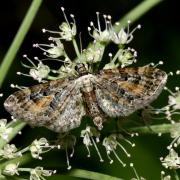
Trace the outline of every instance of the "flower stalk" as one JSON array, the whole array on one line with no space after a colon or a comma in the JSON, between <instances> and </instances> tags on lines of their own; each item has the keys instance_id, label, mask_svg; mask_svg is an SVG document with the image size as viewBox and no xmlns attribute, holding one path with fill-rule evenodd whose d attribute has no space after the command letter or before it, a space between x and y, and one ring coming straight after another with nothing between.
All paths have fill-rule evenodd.
<instances>
[{"instance_id":1,"label":"flower stalk","mask_svg":"<svg viewBox=\"0 0 180 180\"><path fill-rule=\"evenodd\" d=\"M42 0L33 0L21 25L10 47L4 58L0 67L0 88L2 85L4 80L7 75L9 69L19 49L30 27L37 13L42 2Z\"/></svg>"}]
</instances>

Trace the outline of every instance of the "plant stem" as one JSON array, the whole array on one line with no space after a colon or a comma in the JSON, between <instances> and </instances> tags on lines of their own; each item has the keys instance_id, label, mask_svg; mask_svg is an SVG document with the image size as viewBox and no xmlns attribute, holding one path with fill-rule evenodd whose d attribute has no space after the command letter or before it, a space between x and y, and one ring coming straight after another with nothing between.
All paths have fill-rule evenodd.
<instances>
[{"instance_id":1,"label":"plant stem","mask_svg":"<svg viewBox=\"0 0 180 180\"><path fill-rule=\"evenodd\" d=\"M158 125L152 125L148 127L146 126L136 127L128 129L127 130L127 131L140 133L141 134L154 134L163 133L161 134L166 133L170 133L171 128L175 127L174 126L174 124L160 124Z\"/></svg>"},{"instance_id":2,"label":"plant stem","mask_svg":"<svg viewBox=\"0 0 180 180\"><path fill-rule=\"evenodd\" d=\"M1 87L11 65L25 37L29 29L31 24L32 24L34 18L42 2L42 0L33 0L29 9L15 37L9 49L4 58L0 67L0 87Z\"/></svg>"},{"instance_id":3,"label":"plant stem","mask_svg":"<svg viewBox=\"0 0 180 180\"><path fill-rule=\"evenodd\" d=\"M3 146L12 140L17 134L26 124L26 123L19 121L15 121L17 122L10 122L11 124L10 128L11 126L13 129L11 133L9 133L8 140L9 141L6 141L0 138L0 149L4 147Z\"/></svg>"},{"instance_id":4,"label":"plant stem","mask_svg":"<svg viewBox=\"0 0 180 180\"><path fill-rule=\"evenodd\" d=\"M73 37L72 43L73 41L73 45L78 59L79 57L80 59L80 54L78 46L75 39Z\"/></svg>"},{"instance_id":5,"label":"plant stem","mask_svg":"<svg viewBox=\"0 0 180 180\"><path fill-rule=\"evenodd\" d=\"M117 33L122 27L126 27L127 25L127 21L130 20L132 22L134 22L142 16L151 9L159 3L164 1L160 0L146 0L144 1L143 1L133 9L129 12L122 18L118 21L120 25L121 26L114 26L114 29Z\"/></svg>"},{"instance_id":6,"label":"plant stem","mask_svg":"<svg viewBox=\"0 0 180 180\"><path fill-rule=\"evenodd\" d=\"M96 180L100 179L107 180L123 180L120 178L115 177L108 175L99 173L85 170L79 169L75 169L71 171L67 174L70 176L82 178Z\"/></svg>"},{"instance_id":7,"label":"plant stem","mask_svg":"<svg viewBox=\"0 0 180 180\"><path fill-rule=\"evenodd\" d=\"M11 163L18 163L19 161L20 165L23 165L33 159L32 158L32 157L30 153L26 153L28 154L23 154L23 156L21 156L21 157L9 160L6 161L0 164L0 173L2 169L7 165Z\"/></svg>"},{"instance_id":8,"label":"plant stem","mask_svg":"<svg viewBox=\"0 0 180 180\"><path fill-rule=\"evenodd\" d=\"M175 180L180 180L179 177L179 176L176 170L174 168L173 172L174 170L174 174Z\"/></svg>"}]
</instances>

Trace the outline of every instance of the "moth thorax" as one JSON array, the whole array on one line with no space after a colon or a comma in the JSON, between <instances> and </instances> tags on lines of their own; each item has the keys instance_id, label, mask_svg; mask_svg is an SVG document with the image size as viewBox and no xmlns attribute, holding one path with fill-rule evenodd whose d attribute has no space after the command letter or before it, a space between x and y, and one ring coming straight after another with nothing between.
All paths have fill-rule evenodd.
<instances>
[{"instance_id":1,"label":"moth thorax","mask_svg":"<svg viewBox=\"0 0 180 180\"><path fill-rule=\"evenodd\" d=\"M82 63L80 63L76 65L75 69L78 73L79 75L83 75L88 74L88 72L84 64Z\"/></svg>"}]
</instances>

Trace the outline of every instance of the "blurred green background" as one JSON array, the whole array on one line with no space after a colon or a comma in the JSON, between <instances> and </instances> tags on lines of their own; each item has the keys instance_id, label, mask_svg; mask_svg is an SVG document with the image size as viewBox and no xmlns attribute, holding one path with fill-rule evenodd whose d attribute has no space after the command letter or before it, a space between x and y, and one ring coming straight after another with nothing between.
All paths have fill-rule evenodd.
<instances>
[{"instance_id":1,"label":"blurred green background","mask_svg":"<svg viewBox=\"0 0 180 180\"><path fill-rule=\"evenodd\" d=\"M63 0L44 0L36 17L11 67L1 90L4 94L4 97L0 99L0 105L1 109L0 114L0 118L10 118L10 116L3 108L3 100L11 93L15 91L9 87L11 83L26 86L37 84L32 79L16 75L16 71L27 72L27 69L21 67L22 55L25 54L32 58L35 56L42 56L39 50L32 48L32 44L37 42L42 43L47 42L48 35L42 33L40 29L44 28L52 30L58 30L58 27L64 19L60 9L61 5L65 7L67 15L74 14L77 22L78 32L81 32L84 49L92 39L88 37L87 27L90 21L96 22L96 12L98 11L102 14L110 14L112 17L112 22L116 22L134 7L142 1L136 0L87 0L83 1ZM142 29L134 33L134 40L128 45L138 51L138 61L137 65L144 65L152 62L156 63L160 60L164 60L164 65L160 67L167 72L174 71L180 68L180 31L179 8L177 0L164 0L139 19L132 25L131 30L138 24L142 24ZM133 162L139 174L140 175L150 180L156 180L160 179L160 171L164 170L159 161L159 157L164 156L168 153L166 147L171 141L168 135L164 135L160 138L154 135L144 135L131 140L136 143L136 148L130 148L127 146L128 151L131 152L132 157L129 161L122 151L117 152L124 162ZM1 1L0 6L0 61L1 61L9 47L20 25L31 2L30 0L10 0L8 1ZM85 146L77 145L75 155L71 160L71 163L74 168L80 168L92 171L95 171L127 179L134 177L133 171L129 168L122 168L121 164L116 161L111 165L107 159L104 163L100 163L95 152L89 160L86 156L86 151ZM54 137L53 133L42 128L31 129L30 127L25 127L21 136L16 137L15 141L19 147L27 145L34 139L44 136L49 136ZM45 167L47 163L52 168L59 169L59 174L66 169L65 151L59 151L48 154L42 163ZM179 77L170 77L167 86L173 88L180 85ZM167 104L167 96L161 96L157 101L158 106ZM73 50L71 46L67 48L70 54ZM62 176L61 179L76 179ZM59 179L61 178L55 177L49 179ZM34 162L38 164L40 162Z\"/></svg>"}]
</instances>

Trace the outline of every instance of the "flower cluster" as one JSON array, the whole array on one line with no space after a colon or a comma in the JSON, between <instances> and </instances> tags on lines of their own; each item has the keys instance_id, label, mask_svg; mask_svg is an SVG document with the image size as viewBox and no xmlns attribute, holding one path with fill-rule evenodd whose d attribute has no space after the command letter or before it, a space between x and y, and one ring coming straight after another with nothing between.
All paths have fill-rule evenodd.
<instances>
[{"instance_id":1,"label":"flower cluster","mask_svg":"<svg viewBox=\"0 0 180 180\"><path fill-rule=\"evenodd\" d=\"M30 168L21 168L19 167L19 163L11 163L7 165L6 165L4 169L3 170L3 175L1 175L2 178L4 174L5 175L11 176L18 175L19 177L19 173L22 172L29 172L30 176L29 179L32 180L45 180L44 176L45 177L51 176L57 172L54 170L46 170L42 168L44 167L40 167L38 166L32 169Z\"/></svg>"},{"instance_id":2,"label":"flower cluster","mask_svg":"<svg viewBox=\"0 0 180 180\"><path fill-rule=\"evenodd\" d=\"M114 163L113 162L113 160L110 156L111 152L113 152L113 153L119 162L125 167L126 165L120 158L116 152L116 148L118 147L123 150L123 152L128 156L126 157L131 157L131 156L126 150L120 142L120 141L124 141L131 145L133 147L136 145L132 143L124 137L122 135L118 134L112 134L107 137L104 138L102 142L102 145L105 147L108 159L110 160L110 164ZM96 128L89 126L87 126L86 129L81 131L81 137L83 138L83 142L87 149L88 153L87 157L90 157L90 151L89 147L93 145L99 157L101 163L102 162L104 161L98 148L97 143L100 143L100 133Z\"/></svg>"},{"instance_id":3,"label":"flower cluster","mask_svg":"<svg viewBox=\"0 0 180 180\"><path fill-rule=\"evenodd\" d=\"M40 138L38 141L37 139L32 142L32 144L20 150L13 144L7 144L2 148L4 149L0 149L0 163L4 161L5 159L7 160L11 160L13 159L18 161L15 163L10 162L12 161L7 161L0 175L0 177L5 175L8 176L20 175L20 172L29 172L30 174L30 179L33 180L44 180L43 176L50 176L57 172L56 171L48 170L44 170L43 167L29 168L25 168L19 167L20 165L20 161L19 163L18 158L23 156L25 153L30 152L33 158L37 159L42 160L42 158L40 155L49 151L55 148L58 148L59 150L59 146L53 145L49 145L48 141L44 138Z\"/></svg>"},{"instance_id":4,"label":"flower cluster","mask_svg":"<svg viewBox=\"0 0 180 180\"><path fill-rule=\"evenodd\" d=\"M18 75L24 75L30 77L39 82L45 82L48 80L53 80L78 75L76 68L77 63L83 63L90 73L96 72L101 66L104 69L113 69L119 67L123 68L137 62L137 52L132 48L128 47L128 44L132 41L134 31L141 28L140 24L131 31L130 30L130 21L127 22L127 28L122 27L117 22L115 26L112 25L110 15L103 15L105 27L103 30L100 21L100 13L96 12L97 18L97 23L91 22L89 27L87 28L89 35L93 38L93 42L85 49L79 48L76 37L77 33L77 28L75 19L73 14L70 15L71 22L65 14L65 9L61 7L65 20L59 27L59 31L54 31L43 29L43 33L50 34L47 44L37 43L33 44L33 48L38 48L42 51L45 58L41 59L34 57L34 62L26 55L23 56L30 65L23 63L21 64L30 70L28 75L21 72L17 72ZM36 139L28 146L23 149L19 149L13 144L6 144L0 150L0 162L11 160L18 160L14 163L9 161L3 168L0 173L3 175L14 176L19 176L21 172L30 172L30 180L44 180L44 177L53 175L56 171L48 170L44 170L44 168L39 166L34 168L22 168L18 158L24 155L24 153L29 152L33 158L40 160L44 159L41 155L55 148L64 149L66 154L67 167L68 171L72 168L68 159L74 155L74 147L78 138L72 134L68 133L69 134L61 134L56 142L57 145L50 145L46 138ZM180 144L180 130L179 121L174 119L174 115L180 115L180 91L178 87L175 88L175 94L166 87L165 89L170 93L169 98L168 105L161 108L146 107L142 114L146 119L155 115L161 115L175 125L171 130L172 143L168 147L169 153L165 158L161 157L160 159L164 168L175 169L179 169L180 165L180 158L174 149ZM80 136L87 150L87 157L91 157L91 148L95 149L101 163L104 161L98 146L102 146L105 150L110 163L113 163L113 155L122 165L124 168L127 164L122 161L117 152L117 149L121 150L129 159L131 156L123 145L124 141L134 147L135 143L132 143L118 132L108 133L104 135L102 131L98 131L95 127L87 126L85 130L81 130ZM0 138L8 142L10 133L12 132L13 128L8 125L6 119L0 119ZM106 45L109 42L114 43L117 47L117 51L114 53L108 52L109 60L105 65L103 61L103 57ZM63 43L66 41L72 43L77 58L73 60L68 55ZM46 65L46 61L56 61L60 64L55 70ZM134 167L133 162L129 165L133 169L135 176L134 180L144 179L143 177L139 177ZM165 174L161 172L161 180L168 180L170 176L165 176ZM164 63L161 60L157 65L149 64L155 67ZM180 70L175 73L180 75ZM12 86L19 88L16 84Z\"/></svg>"},{"instance_id":5,"label":"flower cluster","mask_svg":"<svg viewBox=\"0 0 180 180\"><path fill-rule=\"evenodd\" d=\"M127 29L123 28L117 22L115 28L111 22L111 15L103 15L104 20L105 24L105 28L103 31L100 22L100 15L97 11L97 29L94 22L90 22L90 26L88 28L89 35L94 39L93 43L85 49L80 51L76 42L77 28L75 20L74 15L70 15L72 20L71 23L65 13L65 9L62 7L61 9L63 13L65 20L59 27L59 31L54 31L43 29L43 33L48 33L55 36L49 36L48 40L51 42L48 44L37 43L33 44L33 47L38 48L43 51L43 55L47 58L39 60L37 56L33 58L38 62L37 66L27 55L24 55L24 58L29 61L31 65L23 64L25 67L30 68L29 74L25 74L20 72L17 72L18 75L22 75L29 76L36 80L40 82L44 82L44 80L50 80L58 78L64 78L71 75L75 76L77 73L75 69L76 63L83 63L87 68L91 72L95 70L91 68L94 63L97 66L102 60L103 54L105 49L105 45L110 41L118 46L118 50L114 55L109 52L110 62L105 65L103 69L113 68L120 67L118 66L124 67L136 62L137 53L134 49L124 46L131 42L133 38L133 34L136 29L140 29L142 27L139 25L131 31L129 29L130 21L127 22L128 26ZM75 60L71 60L68 55L63 45L63 41L72 42L77 57ZM51 61L53 60L57 61L61 63L59 69L52 69L43 63L47 60ZM49 74L54 72L55 76L52 76ZM119 28L119 31L115 30Z\"/></svg>"}]
</instances>

